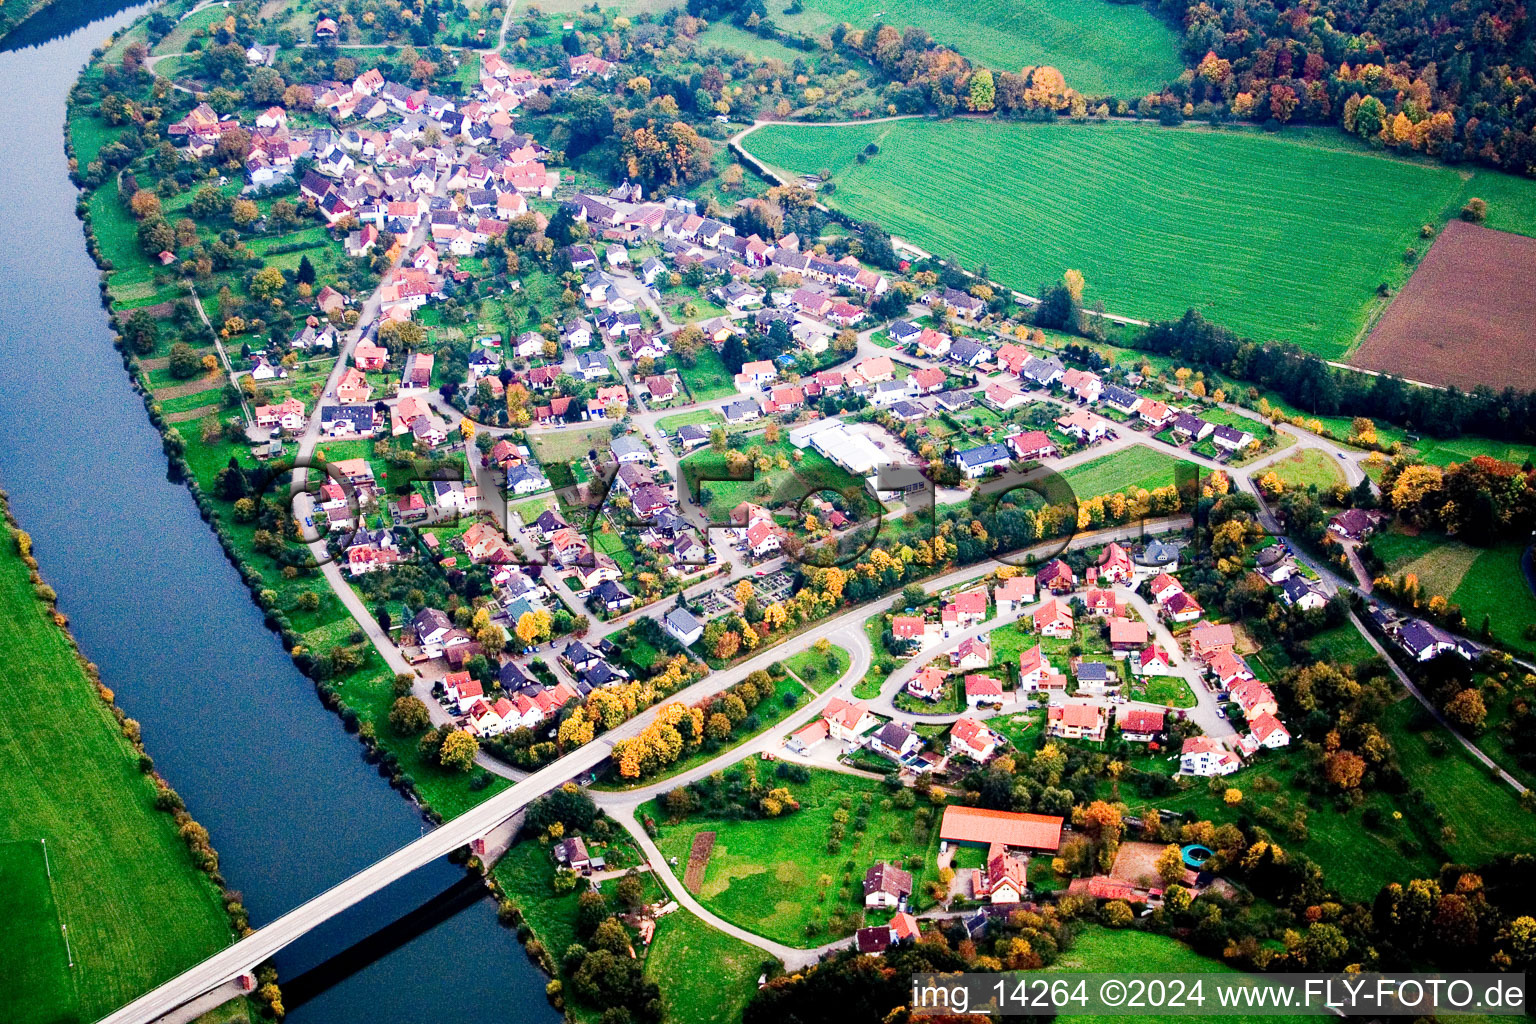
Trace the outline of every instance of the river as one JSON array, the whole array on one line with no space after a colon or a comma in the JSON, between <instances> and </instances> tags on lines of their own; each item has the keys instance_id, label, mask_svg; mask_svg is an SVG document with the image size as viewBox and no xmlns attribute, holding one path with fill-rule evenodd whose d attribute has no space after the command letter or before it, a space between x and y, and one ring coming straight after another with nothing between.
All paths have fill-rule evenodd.
<instances>
[{"instance_id":1,"label":"river","mask_svg":"<svg viewBox=\"0 0 1536 1024\"><path fill-rule=\"evenodd\" d=\"M0 480L84 651L127 713L142 723L145 742L158 767L213 836L225 875L259 926L420 834L422 817L361 759L362 747L319 702L312 686L291 664L183 486L168 482L159 439L121 365L98 294L98 272L86 253L62 141L66 95L92 48L145 8L133 6L90 22L33 29L30 48L0 53L0 88L10 97L0 130L0 388ZM277 958L284 983L316 968L321 991L289 1012L294 1024L400 1024L444 1020L462 1023L559 1020L543 997L544 979L460 869L442 861L416 873L318 929ZM353 957L337 957L372 935Z\"/></svg>"}]
</instances>

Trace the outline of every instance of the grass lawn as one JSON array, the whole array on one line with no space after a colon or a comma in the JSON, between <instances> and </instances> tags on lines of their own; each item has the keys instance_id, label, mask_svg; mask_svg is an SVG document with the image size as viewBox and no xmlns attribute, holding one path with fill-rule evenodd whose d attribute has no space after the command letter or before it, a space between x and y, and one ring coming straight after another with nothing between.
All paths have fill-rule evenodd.
<instances>
[{"instance_id":1,"label":"grass lawn","mask_svg":"<svg viewBox=\"0 0 1536 1024\"><path fill-rule=\"evenodd\" d=\"M666 857L677 857L680 868L687 863L695 833L714 830L716 839L698 897L712 912L754 932L797 947L810 947L854 930L862 913L862 876L872 861L900 858L904 867L919 857L922 866L913 871L919 906L923 883L937 875L932 866L937 847L937 813L926 840L915 839L915 811L886 807L890 796L880 783L846 774L814 770L808 783L788 785L802 809L776 819L742 820L696 816L671 825L661 807L649 803L644 810L660 823L659 848ZM849 803L846 835L837 854L828 853L829 827L845 799ZM871 805L866 831L856 830L858 805L867 800ZM829 915L841 912L843 928L833 928Z\"/></svg>"},{"instance_id":2,"label":"grass lawn","mask_svg":"<svg viewBox=\"0 0 1536 1024\"><path fill-rule=\"evenodd\" d=\"M798 59L809 59L811 54L788 46L775 39L764 39L749 31L739 28L727 21L722 20L709 25L707 29L696 36L694 42L696 53L714 47L761 60L773 58L792 66Z\"/></svg>"},{"instance_id":3,"label":"grass lawn","mask_svg":"<svg viewBox=\"0 0 1536 1024\"><path fill-rule=\"evenodd\" d=\"M1316 634L1307 641L1307 647L1314 659L1334 661L1343 664L1356 666L1378 655L1352 623L1346 621L1340 625ZM1271 670L1276 673L1289 666L1283 655L1273 649L1265 649L1260 656Z\"/></svg>"},{"instance_id":4,"label":"grass lawn","mask_svg":"<svg viewBox=\"0 0 1536 1024\"><path fill-rule=\"evenodd\" d=\"M859 29L869 29L877 20L900 29L913 25L928 31L936 40L985 65L1008 70L1043 64L1056 65L1072 88L1091 96L1114 94L1128 99L1159 88L1179 75L1178 36L1149 10L1097 0L1010 0L998 5L969 0L896 0L894 7L889 0L809 0L801 14L774 16L786 28L820 34L845 21Z\"/></svg>"},{"instance_id":5,"label":"grass lawn","mask_svg":"<svg viewBox=\"0 0 1536 1024\"><path fill-rule=\"evenodd\" d=\"M1135 445L1066 470L1062 475L1080 499L1121 492L1136 488L1151 490L1175 483L1175 468L1181 461L1161 452Z\"/></svg>"},{"instance_id":6,"label":"grass lawn","mask_svg":"<svg viewBox=\"0 0 1536 1024\"><path fill-rule=\"evenodd\" d=\"M0 629L8 653L0 669L0 840L0 892L7 908L0 934L0 1005L9 1024L95 1019L229 944L230 932L217 889L194 867L171 817L154 809L154 787L139 769L136 754L89 681L69 639L52 622L34 596L26 569L7 530L0 542ZM76 968L68 970L58 924L66 925ZM46 838L51 887L41 859L41 840ZM46 681L47 700L39 699L39 681Z\"/></svg>"},{"instance_id":7,"label":"grass lawn","mask_svg":"<svg viewBox=\"0 0 1536 1024\"><path fill-rule=\"evenodd\" d=\"M1479 630L1486 614L1494 637L1515 649L1527 652L1536 651L1536 644L1522 636L1524 629L1536 620L1536 596L1527 584L1521 569L1522 546L1518 544L1505 544L1500 546L1482 550L1476 557L1461 583L1449 598L1452 603L1460 605L1472 632Z\"/></svg>"},{"instance_id":8,"label":"grass lawn","mask_svg":"<svg viewBox=\"0 0 1536 1024\"><path fill-rule=\"evenodd\" d=\"M1295 776L1307 760L1300 748L1268 752L1227 782L1244 792L1244 799L1238 808L1230 808L1199 779L1186 791L1146 800L1131 789L1120 789L1133 815L1152 807L1192 812L1218 824L1230 821L1247 824L1264 824L1257 816L1261 808L1277 808L1280 800L1288 800L1291 808L1280 817L1284 824L1298 808L1306 809L1307 838L1296 840L1286 827L1267 827L1288 853L1305 855L1318 863L1327 882L1350 900L1370 900L1386 882L1429 876L1439 865L1439 858L1424 847L1422 815L1404 799L1373 791L1359 807L1342 811L1332 798L1319 798L1296 785ZM1381 813L1382 825L1370 830L1361 818L1364 810L1373 806ZM1392 811L1402 811L1402 820L1393 820ZM1457 791L1459 801L1468 800L1468 795ZM1448 792L1424 786L1427 792Z\"/></svg>"},{"instance_id":9,"label":"grass lawn","mask_svg":"<svg viewBox=\"0 0 1536 1024\"><path fill-rule=\"evenodd\" d=\"M1287 487L1304 489L1314 485L1325 491L1336 485L1345 483L1345 477L1337 459L1325 451L1314 449L1303 449L1271 465L1264 473L1274 472Z\"/></svg>"},{"instance_id":10,"label":"grass lawn","mask_svg":"<svg viewBox=\"0 0 1536 1024\"><path fill-rule=\"evenodd\" d=\"M1417 164L1349 148L1310 144L1299 134L1187 127L1176 131L1138 122L1090 125L910 120L839 128L769 127L746 139L748 150L770 164L800 174L831 168L838 187L832 203L858 219L871 220L931 252L953 253L970 267L985 262L1000 281L1030 292L1074 267L1087 278L1086 302L1103 301L1109 311L1148 319L1177 317L1190 307L1246 336L1289 340L1330 359L1348 352L1378 303L1377 286L1407 281L1403 249L1423 244L1417 233L1423 223L1441 223L1496 175L1474 174L1466 181L1455 168ZM1536 183L1500 180L1509 206L1536 207ZM872 141L881 147L877 156L860 165L853 158ZM1018 211L1007 223L993 216L998 208ZM937 194L927 184L941 176L949 185Z\"/></svg>"},{"instance_id":11,"label":"grass lawn","mask_svg":"<svg viewBox=\"0 0 1536 1024\"><path fill-rule=\"evenodd\" d=\"M1133 677L1127 688L1127 696L1132 699L1178 708L1193 708L1197 701L1187 682L1180 676L1152 676L1150 677Z\"/></svg>"},{"instance_id":12,"label":"grass lawn","mask_svg":"<svg viewBox=\"0 0 1536 1024\"><path fill-rule=\"evenodd\" d=\"M757 980L768 957L763 951L711 927L686 910L681 909L660 919L646 959L646 976L660 987L666 1020L683 1024L732 1024L740 1020L745 1007L757 989Z\"/></svg>"},{"instance_id":13,"label":"grass lawn","mask_svg":"<svg viewBox=\"0 0 1536 1024\"><path fill-rule=\"evenodd\" d=\"M718 425L723 424L724 420L719 413L711 409L697 409L658 419L657 425L660 429L668 434L674 434L680 427L688 425L707 425L712 427Z\"/></svg>"},{"instance_id":14,"label":"grass lawn","mask_svg":"<svg viewBox=\"0 0 1536 1024\"><path fill-rule=\"evenodd\" d=\"M1422 789L1457 837L1446 845L1462 862L1481 863L1503 852L1531 849L1536 842L1536 816L1521 807L1514 793L1505 783L1492 779L1448 733L1419 714L1420 706L1412 698L1404 698L1385 712L1379 725L1397 750L1404 773L1414 788ZM1444 742L1445 752L1437 755L1430 748L1429 737L1437 734ZM1422 731L1414 731L1414 726L1428 726Z\"/></svg>"},{"instance_id":15,"label":"grass lawn","mask_svg":"<svg viewBox=\"0 0 1536 1024\"><path fill-rule=\"evenodd\" d=\"M1219 961L1205 957L1172 937L1132 930L1117 930L1091 925L1078 933L1071 945L1047 971L1060 971L1118 973L1126 971L1132 964L1136 973L1193 973L1235 974L1237 970ZM1204 1018L1171 1014L1154 1014L1138 1018L1153 1024L1191 1024ZM1125 1017L1111 1016L1098 1017L1073 1014L1062 1018L1074 1021L1124 1021ZM1264 1024L1281 1024L1288 1018L1277 1016L1244 1015L1243 1019Z\"/></svg>"},{"instance_id":16,"label":"grass lawn","mask_svg":"<svg viewBox=\"0 0 1536 1024\"><path fill-rule=\"evenodd\" d=\"M516 513L525 525L534 523L545 510L559 511L559 501L551 495L518 503L510 506L511 510Z\"/></svg>"},{"instance_id":17,"label":"grass lawn","mask_svg":"<svg viewBox=\"0 0 1536 1024\"><path fill-rule=\"evenodd\" d=\"M1043 711L1032 712L1018 712L1003 716L995 716L987 720L985 724L994 731L1005 737L1016 751L1033 751L1042 733Z\"/></svg>"},{"instance_id":18,"label":"grass lawn","mask_svg":"<svg viewBox=\"0 0 1536 1024\"><path fill-rule=\"evenodd\" d=\"M721 360L719 355L711 346L704 346L700 350L693 366L687 366L675 355L668 356L669 365L677 369L683 381L691 393L693 402L701 402L722 398L739 393L734 380L734 376Z\"/></svg>"},{"instance_id":19,"label":"grass lawn","mask_svg":"<svg viewBox=\"0 0 1536 1024\"><path fill-rule=\"evenodd\" d=\"M785 667L811 689L820 692L837 682L849 668L851 655L843 648L834 644L824 656L809 648L784 661Z\"/></svg>"},{"instance_id":20,"label":"grass lawn","mask_svg":"<svg viewBox=\"0 0 1536 1024\"><path fill-rule=\"evenodd\" d=\"M541 465L548 467L553 463L567 463L584 458L590 450L596 449L600 454L608 450L611 444L611 435L608 428L600 426L588 429L571 428L530 433L530 444Z\"/></svg>"}]
</instances>

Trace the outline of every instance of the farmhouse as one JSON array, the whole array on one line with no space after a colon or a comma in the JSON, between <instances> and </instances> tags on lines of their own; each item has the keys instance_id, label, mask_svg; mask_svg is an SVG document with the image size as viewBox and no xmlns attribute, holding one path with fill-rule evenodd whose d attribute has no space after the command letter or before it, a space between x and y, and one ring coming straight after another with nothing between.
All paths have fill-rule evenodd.
<instances>
[{"instance_id":1,"label":"farmhouse","mask_svg":"<svg viewBox=\"0 0 1536 1024\"><path fill-rule=\"evenodd\" d=\"M1060 846L1063 817L951 805L946 807L940 828L940 839L945 848L951 844L991 849L994 845L1007 849L1028 849L1054 853Z\"/></svg>"},{"instance_id":2,"label":"farmhouse","mask_svg":"<svg viewBox=\"0 0 1536 1024\"><path fill-rule=\"evenodd\" d=\"M992 904L1009 904L1021 902L1028 893L1026 878L1027 872L1027 861L1011 856L1001 849L990 853L985 868L974 869L972 884L973 896L986 899Z\"/></svg>"},{"instance_id":3,"label":"farmhouse","mask_svg":"<svg viewBox=\"0 0 1536 1024\"><path fill-rule=\"evenodd\" d=\"M1361 540L1370 536L1375 530L1383 517L1380 513L1357 508L1347 510L1332 517L1329 521L1328 531L1346 540Z\"/></svg>"},{"instance_id":4,"label":"farmhouse","mask_svg":"<svg viewBox=\"0 0 1536 1024\"><path fill-rule=\"evenodd\" d=\"M912 874L886 862L877 862L868 869L863 883L864 903L866 907L896 907L911 895L913 888Z\"/></svg>"}]
</instances>

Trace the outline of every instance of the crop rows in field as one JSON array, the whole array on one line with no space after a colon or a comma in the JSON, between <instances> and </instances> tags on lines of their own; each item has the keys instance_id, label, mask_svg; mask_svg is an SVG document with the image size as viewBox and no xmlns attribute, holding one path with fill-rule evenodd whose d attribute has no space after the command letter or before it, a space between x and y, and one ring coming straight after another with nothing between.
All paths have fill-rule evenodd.
<instances>
[{"instance_id":1,"label":"crop rows in field","mask_svg":"<svg viewBox=\"0 0 1536 1024\"><path fill-rule=\"evenodd\" d=\"M1028 293L1073 267L1086 275L1088 304L1101 300L1110 312L1145 319L1173 318L1192 308L1246 336L1293 341L1330 359L1344 356L1364 327L1381 283L1406 281L1405 248L1422 244L1418 228L1442 220L1478 182L1466 183L1452 170L1246 131L1172 130L1130 121L1093 125L906 120L819 129L764 127L744 140L749 151L773 166L801 174L830 169L838 186L830 202L860 219L875 220L903 239L936 254L956 256L970 267L987 262L993 277ZM861 165L854 158L871 141L881 150Z\"/></svg>"}]
</instances>

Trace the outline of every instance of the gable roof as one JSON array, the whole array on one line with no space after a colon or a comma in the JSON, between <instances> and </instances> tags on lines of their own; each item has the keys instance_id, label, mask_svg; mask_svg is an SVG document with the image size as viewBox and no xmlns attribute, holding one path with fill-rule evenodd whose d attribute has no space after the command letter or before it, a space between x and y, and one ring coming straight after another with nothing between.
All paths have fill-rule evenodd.
<instances>
[{"instance_id":1,"label":"gable roof","mask_svg":"<svg viewBox=\"0 0 1536 1024\"><path fill-rule=\"evenodd\" d=\"M1023 847L1052 851L1059 847L1063 822L1063 817L951 805L946 808L941 823L940 838L947 841L976 843L988 846L998 843L1004 846Z\"/></svg>"}]
</instances>

